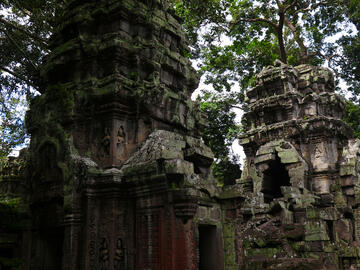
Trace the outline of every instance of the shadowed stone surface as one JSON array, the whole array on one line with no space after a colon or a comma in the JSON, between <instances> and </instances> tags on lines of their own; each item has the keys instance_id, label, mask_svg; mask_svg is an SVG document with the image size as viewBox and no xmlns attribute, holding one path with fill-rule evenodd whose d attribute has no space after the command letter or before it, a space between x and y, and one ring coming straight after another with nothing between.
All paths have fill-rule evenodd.
<instances>
[{"instance_id":1,"label":"shadowed stone surface","mask_svg":"<svg viewBox=\"0 0 360 270\"><path fill-rule=\"evenodd\" d=\"M278 62L262 71L257 77L256 86L246 94L250 109L244 116L247 131L239 136L247 157L242 175L235 185L220 187L210 171L214 156L201 139L201 130L206 123L197 106L190 99L191 92L197 87L198 77L186 56L188 49L179 21L162 0L135 1L131 0L69 0L67 8L52 39L52 51L43 67L42 75L47 91L32 102L26 121L32 139L26 161L11 160L2 170L0 181L0 269L21 265L24 270L70 270L90 269L139 270L332 269L348 269L359 265L360 245L359 141L352 138L352 131L342 120L345 104L343 99L334 93L333 74L328 69L304 65L293 67Z\"/></svg>"},{"instance_id":2,"label":"shadowed stone surface","mask_svg":"<svg viewBox=\"0 0 360 270\"><path fill-rule=\"evenodd\" d=\"M29 190L25 182L26 150L22 150L17 158L13 157L9 157L5 160L2 160L0 164L0 269L14 269L20 266L22 261L20 260L26 255L29 237L29 218L28 214Z\"/></svg>"},{"instance_id":3,"label":"shadowed stone surface","mask_svg":"<svg viewBox=\"0 0 360 270\"><path fill-rule=\"evenodd\" d=\"M30 250L24 259L24 269L198 269L199 261L198 250L199 226L213 225L212 236L219 252L222 248L221 233L221 209L215 198L220 192L210 170L213 156L209 148L205 146L200 136L200 132L205 122L197 106L190 99L191 92L198 86L198 76L185 56L189 51L179 20L169 11L165 1L155 0L149 1L117 0L85 1L69 1L67 9L52 40L52 51L43 67L42 76L47 88L46 92L35 99L27 116L27 123L31 137L27 179L32 188L30 198L31 234ZM223 256L215 261L216 269L223 269Z\"/></svg>"}]
</instances>

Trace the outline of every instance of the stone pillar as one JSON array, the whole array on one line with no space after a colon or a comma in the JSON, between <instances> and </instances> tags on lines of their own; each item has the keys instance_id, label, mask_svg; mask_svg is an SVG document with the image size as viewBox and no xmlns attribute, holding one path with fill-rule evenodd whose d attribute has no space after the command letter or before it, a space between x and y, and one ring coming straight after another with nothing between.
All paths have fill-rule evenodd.
<instances>
[{"instance_id":1,"label":"stone pillar","mask_svg":"<svg viewBox=\"0 0 360 270\"><path fill-rule=\"evenodd\" d=\"M63 249L64 253L63 255L62 270L74 270L79 269L81 254L79 251L81 246L82 236L82 222L83 216L78 212L66 215L64 222L64 238Z\"/></svg>"}]
</instances>

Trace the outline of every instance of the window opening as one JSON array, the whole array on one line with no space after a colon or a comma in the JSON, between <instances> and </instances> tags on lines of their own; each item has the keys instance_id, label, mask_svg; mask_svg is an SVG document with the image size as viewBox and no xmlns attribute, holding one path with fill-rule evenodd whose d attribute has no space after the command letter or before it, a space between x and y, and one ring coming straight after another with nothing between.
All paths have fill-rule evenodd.
<instances>
[{"instance_id":1,"label":"window opening","mask_svg":"<svg viewBox=\"0 0 360 270\"><path fill-rule=\"evenodd\" d=\"M282 164L280 159L277 153L275 153L275 160L270 161L268 169L263 172L263 176L264 176L263 180L262 191L264 195L264 203L270 203L274 198L278 198L283 197L281 190L281 186L291 186L290 182L290 178L287 170L284 164Z\"/></svg>"},{"instance_id":2,"label":"window opening","mask_svg":"<svg viewBox=\"0 0 360 270\"><path fill-rule=\"evenodd\" d=\"M334 242L335 238L334 240L334 232L333 221L329 220L326 220L327 232L329 236L331 242Z\"/></svg>"}]
</instances>

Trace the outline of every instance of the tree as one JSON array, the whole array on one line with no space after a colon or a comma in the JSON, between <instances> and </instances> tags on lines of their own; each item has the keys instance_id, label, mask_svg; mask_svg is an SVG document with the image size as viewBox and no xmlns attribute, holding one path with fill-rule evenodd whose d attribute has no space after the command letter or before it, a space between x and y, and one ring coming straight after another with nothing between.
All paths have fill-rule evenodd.
<instances>
[{"instance_id":1,"label":"tree","mask_svg":"<svg viewBox=\"0 0 360 270\"><path fill-rule=\"evenodd\" d=\"M340 39L340 43L343 49L343 53L342 57L339 61L339 67L341 71L341 76L349 85L349 90L352 94L352 101L356 102L359 106L360 102L359 96L360 92L360 65L359 67L360 59L360 33L358 32L356 35L345 35ZM360 30L360 1L356 0L351 0L349 1L345 1L346 13L348 16L350 21L352 21L356 27L358 31Z\"/></svg>"},{"instance_id":2,"label":"tree","mask_svg":"<svg viewBox=\"0 0 360 270\"><path fill-rule=\"evenodd\" d=\"M344 118L344 122L345 121L353 128L355 137L360 138L360 106L353 103L354 102L348 101L347 100L346 107L346 113Z\"/></svg>"},{"instance_id":3,"label":"tree","mask_svg":"<svg viewBox=\"0 0 360 270\"><path fill-rule=\"evenodd\" d=\"M327 38L341 32L348 25L347 21L348 17L339 1L335 0L324 1L320 0L265 0L261 1L247 0L206 0L205 3L210 6L218 6L220 11L215 12L210 9L202 8L199 14L196 6L203 5L203 1L197 0L193 1L177 0L177 7L182 6L178 15L183 17L185 26L191 38L198 37L194 56L202 60L203 64L202 71L211 73L213 79L207 79L218 90L229 90L228 84L224 83L225 87L218 87L215 81L241 81L241 90L247 89L251 82L251 78L264 67L273 63L275 59L279 59L283 62L293 65L304 63L320 65L328 61L331 65L335 58L339 57L337 44L328 41ZM218 41L221 36L226 36L231 40L231 44L223 45ZM202 33L197 30L206 24L207 31Z\"/></svg>"},{"instance_id":4,"label":"tree","mask_svg":"<svg viewBox=\"0 0 360 270\"><path fill-rule=\"evenodd\" d=\"M174 0L177 14L183 19L187 34L190 39L193 53L192 57L200 62L200 71L205 74L205 83L210 85L220 94L214 94L214 98L209 98L209 94L205 92L201 101L212 125L205 136L205 141L210 145L218 160L229 161L230 148L226 142L232 141L230 132L236 124L231 116L232 112L231 106L236 104L246 110L246 105L244 101L244 94L253 84L255 75L262 70L265 66L272 65L276 58L291 65L297 65L305 63L317 66L327 63L336 73L358 88L359 80L354 77L354 67L359 59L353 59L360 56L353 43L345 47L345 43L330 42L328 38L348 29L351 25L349 18L355 23L354 18L359 6L358 0L347 1L349 8L347 12L343 5L343 1L331 0L265 0L261 1L247 0ZM352 56L347 63L347 68L350 72L340 68L339 63L342 59L342 45L344 53ZM355 127L356 112L352 106L352 113L350 117L350 110L346 118ZM238 83L239 91L233 93L234 83ZM216 119L223 119L227 115L227 121L216 121ZM219 143L224 146L220 152L218 148ZM226 101L228 95L223 93L230 93L231 99ZM226 175L226 167L218 168L218 172L223 168ZM223 97L219 105L219 96ZM227 102L229 106L220 106ZM224 133L218 135L220 129Z\"/></svg>"},{"instance_id":5,"label":"tree","mask_svg":"<svg viewBox=\"0 0 360 270\"><path fill-rule=\"evenodd\" d=\"M18 145L22 144L26 138L26 136L23 124L24 114L25 107L24 100L19 99L17 93L9 92L11 93L1 92L0 101L0 107L1 109L0 113L1 117L0 126L0 135L1 139L0 144L0 158L5 157L10 153L12 149Z\"/></svg>"},{"instance_id":6,"label":"tree","mask_svg":"<svg viewBox=\"0 0 360 270\"><path fill-rule=\"evenodd\" d=\"M0 146L0 155L7 155L14 147L23 143L25 139L24 114L27 102L29 102L34 95L44 92L40 74L41 65L45 56L49 53L49 40L55 25L56 15L63 5L63 1L47 0L4 0L0 2L0 56L0 114L1 118L0 125L0 131L2 136L2 140Z\"/></svg>"},{"instance_id":7,"label":"tree","mask_svg":"<svg viewBox=\"0 0 360 270\"><path fill-rule=\"evenodd\" d=\"M359 97L360 91L360 33L359 32L355 35L344 35L339 41L342 47L343 51L341 59L338 62L341 76L347 83L349 87L348 90L352 96L347 103L345 121L354 129L356 138L360 138L360 99ZM360 0L348 0L344 2L345 12L350 20L355 26L358 32L360 29Z\"/></svg>"},{"instance_id":8,"label":"tree","mask_svg":"<svg viewBox=\"0 0 360 270\"><path fill-rule=\"evenodd\" d=\"M212 166L215 175L220 183L226 184L234 184L234 180L241 177L241 172L239 164L240 163L239 156L235 153L229 152L237 134L239 133L240 126L236 124L235 120L236 116L235 112L231 109L236 105L237 100L235 96L231 94L226 94L212 93L208 91L204 91L202 97L198 96L198 101L201 101L201 110L207 114L209 124L202 133L204 141L212 150L215 156L215 160Z\"/></svg>"}]
</instances>

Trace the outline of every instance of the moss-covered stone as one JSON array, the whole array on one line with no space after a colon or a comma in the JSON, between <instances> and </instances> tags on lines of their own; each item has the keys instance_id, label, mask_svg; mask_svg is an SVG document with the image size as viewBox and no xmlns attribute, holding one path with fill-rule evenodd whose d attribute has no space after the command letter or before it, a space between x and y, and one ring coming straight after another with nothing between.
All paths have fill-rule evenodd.
<instances>
[{"instance_id":1,"label":"moss-covered stone","mask_svg":"<svg viewBox=\"0 0 360 270\"><path fill-rule=\"evenodd\" d=\"M319 220L317 222L316 220L312 221L310 221L310 220L306 222L305 227L305 240L308 241L326 241L330 240L329 236L328 236L325 223Z\"/></svg>"},{"instance_id":2,"label":"moss-covered stone","mask_svg":"<svg viewBox=\"0 0 360 270\"><path fill-rule=\"evenodd\" d=\"M298 157L298 154L294 151L282 151L284 152L279 152L278 154L280 158L282 163L286 164L291 163L295 163L300 161Z\"/></svg>"}]
</instances>

